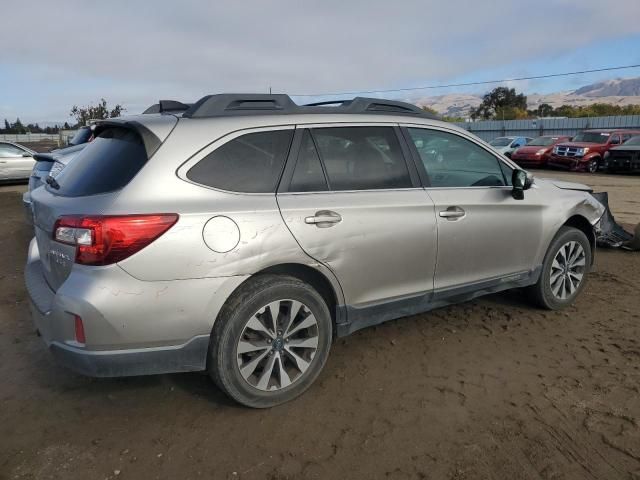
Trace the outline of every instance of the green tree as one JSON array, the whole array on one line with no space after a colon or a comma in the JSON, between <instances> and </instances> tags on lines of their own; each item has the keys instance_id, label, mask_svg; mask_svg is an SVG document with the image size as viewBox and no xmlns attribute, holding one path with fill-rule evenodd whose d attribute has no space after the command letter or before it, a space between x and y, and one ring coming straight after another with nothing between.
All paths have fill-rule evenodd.
<instances>
[{"instance_id":1,"label":"green tree","mask_svg":"<svg viewBox=\"0 0 640 480\"><path fill-rule=\"evenodd\" d=\"M11 130L11 126L6 118L4 120L4 127L3 131L6 133L7 133Z\"/></svg>"},{"instance_id":2,"label":"green tree","mask_svg":"<svg viewBox=\"0 0 640 480\"><path fill-rule=\"evenodd\" d=\"M426 106L421 106L420 108L427 113L433 115L440 116L440 114L434 109L430 107Z\"/></svg>"},{"instance_id":3,"label":"green tree","mask_svg":"<svg viewBox=\"0 0 640 480\"><path fill-rule=\"evenodd\" d=\"M540 104L537 110L537 115L540 117L548 117L553 115L554 110L552 106L546 103L541 103L543 104Z\"/></svg>"},{"instance_id":4,"label":"green tree","mask_svg":"<svg viewBox=\"0 0 640 480\"><path fill-rule=\"evenodd\" d=\"M26 133L26 129L22 123L19 118L17 118L15 123L12 124L12 129L13 133L20 134L24 134Z\"/></svg>"},{"instance_id":5,"label":"green tree","mask_svg":"<svg viewBox=\"0 0 640 480\"><path fill-rule=\"evenodd\" d=\"M484 95L482 103L476 108L471 110L471 119L480 119L502 119L504 114L504 119L520 118L523 112L526 117L527 97L523 94L517 94L514 88L498 87Z\"/></svg>"},{"instance_id":6,"label":"green tree","mask_svg":"<svg viewBox=\"0 0 640 480\"><path fill-rule=\"evenodd\" d=\"M105 99L101 98L99 102L95 105L92 103L86 106L79 107L75 104L70 111L70 116L75 118L78 126L86 126L90 120L95 120L119 117L125 110L123 106L117 103L113 108L109 108Z\"/></svg>"}]
</instances>

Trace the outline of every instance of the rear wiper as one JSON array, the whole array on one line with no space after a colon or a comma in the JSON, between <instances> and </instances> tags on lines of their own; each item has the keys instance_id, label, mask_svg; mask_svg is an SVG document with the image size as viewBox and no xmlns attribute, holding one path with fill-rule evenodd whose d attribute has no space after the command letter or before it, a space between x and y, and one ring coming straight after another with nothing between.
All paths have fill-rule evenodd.
<instances>
[{"instance_id":1,"label":"rear wiper","mask_svg":"<svg viewBox=\"0 0 640 480\"><path fill-rule=\"evenodd\" d=\"M60 187L59 183L55 180L55 178L51 176L47 176L46 181L46 183L56 190L58 190Z\"/></svg>"}]
</instances>

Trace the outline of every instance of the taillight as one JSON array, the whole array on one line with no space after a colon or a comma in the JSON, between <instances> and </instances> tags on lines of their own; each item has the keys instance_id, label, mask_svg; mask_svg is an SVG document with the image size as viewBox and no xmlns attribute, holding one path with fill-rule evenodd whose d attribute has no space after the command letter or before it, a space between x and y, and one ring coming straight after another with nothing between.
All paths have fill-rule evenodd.
<instances>
[{"instance_id":1,"label":"taillight","mask_svg":"<svg viewBox=\"0 0 640 480\"><path fill-rule=\"evenodd\" d=\"M76 263L86 265L106 265L118 262L132 255L147 246L163 234L176 223L179 217L177 214L146 214L142 215L108 216L62 216L56 222L54 228L54 240L63 243L76 246Z\"/></svg>"}]
</instances>

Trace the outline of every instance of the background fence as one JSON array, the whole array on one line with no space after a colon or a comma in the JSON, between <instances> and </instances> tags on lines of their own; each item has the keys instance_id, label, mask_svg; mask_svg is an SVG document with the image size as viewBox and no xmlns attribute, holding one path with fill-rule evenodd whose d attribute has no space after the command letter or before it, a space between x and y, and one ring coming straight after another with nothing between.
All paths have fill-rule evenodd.
<instances>
[{"instance_id":1,"label":"background fence","mask_svg":"<svg viewBox=\"0 0 640 480\"><path fill-rule=\"evenodd\" d=\"M597 128L640 128L640 115L633 115L629 116L617 116L574 118L552 118L531 120L485 121L455 123L486 141L502 136L518 136L535 137L545 135L560 135L573 136L584 129Z\"/></svg>"}]
</instances>

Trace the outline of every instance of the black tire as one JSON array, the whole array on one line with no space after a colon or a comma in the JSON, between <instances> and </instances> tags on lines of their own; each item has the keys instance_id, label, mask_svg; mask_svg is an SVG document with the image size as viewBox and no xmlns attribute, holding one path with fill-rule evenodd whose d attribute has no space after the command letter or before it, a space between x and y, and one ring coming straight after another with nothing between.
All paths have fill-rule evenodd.
<instances>
[{"instance_id":1,"label":"black tire","mask_svg":"<svg viewBox=\"0 0 640 480\"><path fill-rule=\"evenodd\" d=\"M579 294L585 286L591 265L592 257L591 245L585 234L581 231L572 227L562 226L552 241L545 256L540 277L535 285L528 288L528 293L532 301L540 307L552 310L559 310L564 308L571 304ZM554 295L551 285L551 273L553 262L560 249L568 243L573 241L580 244L584 251L584 270L582 279L574 292L565 299L561 299Z\"/></svg>"},{"instance_id":2,"label":"black tire","mask_svg":"<svg viewBox=\"0 0 640 480\"><path fill-rule=\"evenodd\" d=\"M324 366L328 357L332 340L332 319L326 303L318 292L306 283L294 277L275 275L260 275L247 281L226 303L215 322L210 341L208 371L214 382L230 397L239 403L252 408L269 408L291 400L303 393L317 378ZM285 299L301 302L314 315L317 322L317 349L306 370L290 385L274 391L264 391L253 386L242 376L238 362L237 346L247 323L261 308L275 301Z\"/></svg>"},{"instance_id":3,"label":"black tire","mask_svg":"<svg viewBox=\"0 0 640 480\"><path fill-rule=\"evenodd\" d=\"M594 174L598 172L599 166L599 162L597 158L593 158L595 159L590 160L587 166L587 172L590 173Z\"/></svg>"}]
</instances>

